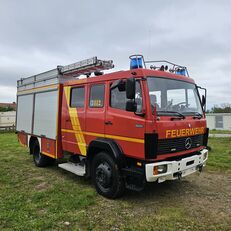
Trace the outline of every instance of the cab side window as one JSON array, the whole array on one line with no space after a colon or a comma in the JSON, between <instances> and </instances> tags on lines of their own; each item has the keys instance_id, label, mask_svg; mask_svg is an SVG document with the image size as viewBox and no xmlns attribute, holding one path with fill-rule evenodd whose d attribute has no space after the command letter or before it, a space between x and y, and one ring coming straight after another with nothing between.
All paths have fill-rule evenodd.
<instances>
[{"instance_id":1,"label":"cab side window","mask_svg":"<svg viewBox=\"0 0 231 231\"><path fill-rule=\"evenodd\" d=\"M83 87L75 87L77 88L72 88L71 91L71 95L70 106L73 107L79 108L84 107L85 95L85 88Z\"/></svg>"},{"instance_id":2,"label":"cab side window","mask_svg":"<svg viewBox=\"0 0 231 231\"><path fill-rule=\"evenodd\" d=\"M125 82L124 82L120 85L122 86L119 86L111 90L110 99L110 104L112 108L115 108L125 110L126 108L126 103L127 99L126 97ZM124 86L121 85L123 84Z\"/></svg>"},{"instance_id":3,"label":"cab side window","mask_svg":"<svg viewBox=\"0 0 231 231\"><path fill-rule=\"evenodd\" d=\"M99 85L95 85L91 86L90 93L90 99L89 106L92 108L99 108L104 107L104 98L105 86L102 84L97 84Z\"/></svg>"},{"instance_id":4,"label":"cab side window","mask_svg":"<svg viewBox=\"0 0 231 231\"><path fill-rule=\"evenodd\" d=\"M122 110L126 110L126 103L128 99L126 97L126 83L125 81L118 86L118 87L111 89L110 96L110 106L113 108L121 109ZM142 93L141 88L140 81L136 81L136 91L135 100L137 104L137 112L141 112L142 110Z\"/></svg>"}]
</instances>

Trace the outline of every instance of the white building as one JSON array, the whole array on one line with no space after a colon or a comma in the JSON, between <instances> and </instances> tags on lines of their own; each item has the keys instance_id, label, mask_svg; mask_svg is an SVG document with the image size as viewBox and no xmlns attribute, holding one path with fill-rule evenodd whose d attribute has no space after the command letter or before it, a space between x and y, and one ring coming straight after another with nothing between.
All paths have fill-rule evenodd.
<instances>
[{"instance_id":1,"label":"white building","mask_svg":"<svg viewBox=\"0 0 231 231\"><path fill-rule=\"evenodd\" d=\"M231 113L208 113L210 114L206 114L207 124L207 125L211 131L213 129L222 130L231 130Z\"/></svg>"},{"instance_id":2,"label":"white building","mask_svg":"<svg viewBox=\"0 0 231 231\"><path fill-rule=\"evenodd\" d=\"M15 126L16 112L17 111L9 111L7 112L0 112L0 127L4 127Z\"/></svg>"}]
</instances>

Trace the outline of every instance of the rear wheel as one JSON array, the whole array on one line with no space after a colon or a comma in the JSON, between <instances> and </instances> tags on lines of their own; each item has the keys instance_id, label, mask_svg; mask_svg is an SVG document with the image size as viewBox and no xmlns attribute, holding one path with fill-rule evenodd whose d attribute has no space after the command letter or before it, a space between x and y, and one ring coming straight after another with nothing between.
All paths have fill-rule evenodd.
<instances>
[{"instance_id":1,"label":"rear wheel","mask_svg":"<svg viewBox=\"0 0 231 231\"><path fill-rule=\"evenodd\" d=\"M40 152L40 148L38 140L37 139L34 143L33 147L32 148L33 152L32 155L33 153L33 158L34 162L37 167L44 167L50 164L54 161L54 159L46 156L44 155Z\"/></svg>"},{"instance_id":2,"label":"rear wheel","mask_svg":"<svg viewBox=\"0 0 231 231\"><path fill-rule=\"evenodd\" d=\"M125 188L124 181L118 168L118 166L115 162L112 157L110 157L107 153L103 152L100 152L94 157L92 165L92 176L93 182L98 193L108 198L116 198L120 196L124 193Z\"/></svg>"}]
</instances>

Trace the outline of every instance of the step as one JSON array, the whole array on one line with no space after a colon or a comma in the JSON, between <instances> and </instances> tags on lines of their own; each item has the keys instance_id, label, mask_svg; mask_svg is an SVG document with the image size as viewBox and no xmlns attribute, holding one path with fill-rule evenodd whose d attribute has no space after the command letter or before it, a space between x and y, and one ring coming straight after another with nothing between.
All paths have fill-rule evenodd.
<instances>
[{"instance_id":1,"label":"step","mask_svg":"<svg viewBox=\"0 0 231 231\"><path fill-rule=\"evenodd\" d=\"M70 172L79 176L84 176L86 172L85 167L85 166L78 164L80 163L76 163L66 162L68 163L63 163L58 165L58 167L59 167Z\"/></svg>"}]
</instances>

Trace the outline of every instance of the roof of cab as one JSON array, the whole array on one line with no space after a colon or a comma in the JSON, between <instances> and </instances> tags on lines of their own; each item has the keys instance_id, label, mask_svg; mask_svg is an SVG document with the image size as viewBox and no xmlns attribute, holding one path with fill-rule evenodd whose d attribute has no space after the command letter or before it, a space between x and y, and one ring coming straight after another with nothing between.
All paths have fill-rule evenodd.
<instances>
[{"instance_id":1,"label":"roof of cab","mask_svg":"<svg viewBox=\"0 0 231 231\"><path fill-rule=\"evenodd\" d=\"M167 78L184 81L186 82L195 83L193 79L189 77L181 75L179 75L164 71L155 70L140 68L136 69L135 69L123 71L118 71L105 74L98 76L89 77L76 79L77 80L71 80L64 83L64 86L69 86L81 84L86 83L95 83L100 82L111 81L119 79L124 79L132 77L138 78L139 77L143 77L145 78L150 76L154 77Z\"/></svg>"}]
</instances>

